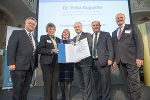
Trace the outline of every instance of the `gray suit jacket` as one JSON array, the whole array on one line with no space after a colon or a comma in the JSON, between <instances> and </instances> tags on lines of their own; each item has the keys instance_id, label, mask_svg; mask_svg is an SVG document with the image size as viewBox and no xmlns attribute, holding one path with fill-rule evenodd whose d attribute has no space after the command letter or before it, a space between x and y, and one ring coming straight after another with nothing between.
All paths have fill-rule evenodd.
<instances>
[{"instance_id":1,"label":"gray suit jacket","mask_svg":"<svg viewBox=\"0 0 150 100\"><path fill-rule=\"evenodd\" d=\"M87 38L90 52L92 52L92 37L90 33L88 33L82 32L80 37L79 40L81 40L85 38ZM92 66L92 56L91 56L89 57L88 57L80 61L78 64L82 66L82 65L85 66L83 65L87 66L85 65L90 66ZM76 43L76 40L77 36L75 36L72 41L75 43Z\"/></svg>"},{"instance_id":2,"label":"gray suit jacket","mask_svg":"<svg viewBox=\"0 0 150 100\"><path fill-rule=\"evenodd\" d=\"M16 70L28 70L31 66L33 71L34 70L36 66L37 68L38 64L38 60L37 53L36 53L33 55L32 45L30 41L29 37L25 30L14 30L12 33L8 42L7 53L7 64L10 65L16 65Z\"/></svg>"},{"instance_id":3,"label":"gray suit jacket","mask_svg":"<svg viewBox=\"0 0 150 100\"><path fill-rule=\"evenodd\" d=\"M120 40L117 39L117 30L119 29L117 29L112 33L112 37L114 49L114 56L115 54L114 59L116 60L117 64L121 61L122 63L136 65L136 59L144 59L144 50L142 38L141 34L135 25L132 25L126 24L122 33ZM125 31L127 30L131 31L130 33Z\"/></svg>"},{"instance_id":4,"label":"gray suit jacket","mask_svg":"<svg viewBox=\"0 0 150 100\"><path fill-rule=\"evenodd\" d=\"M106 32L100 31L100 34L97 45L97 52L99 64L102 66L108 66L108 60L114 61L113 60L113 47L111 38L110 33Z\"/></svg>"}]
</instances>

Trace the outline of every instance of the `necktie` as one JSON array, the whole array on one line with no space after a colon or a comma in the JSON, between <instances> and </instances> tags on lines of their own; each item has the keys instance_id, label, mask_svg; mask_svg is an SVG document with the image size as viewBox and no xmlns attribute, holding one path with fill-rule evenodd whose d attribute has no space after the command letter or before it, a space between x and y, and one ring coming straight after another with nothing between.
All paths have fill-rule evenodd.
<instances>
[{"instance_id":1,"label":"necktie","mask_svg":"<svg viewBox=\"0 0 150 100\"><path fill-rule=\"evenodd\" d=\"M120 40L122 33L121 27L119 27L119 29L118 40Z\"/></svg>"},{"instance_id":2,"label":"necktie","mask_svg":"<svg viewBox=\"0 0 150 100\"><path fill-rule=\"evenodd\" d=\"M32 34L30 33L28 34L30 41L31 45L32 43L32 49L34 54L35 51L32 39Z\"/></svg>"},{"instance_id":3,"label":"necktie","mask_svg":"<svg viewBox=\"0 0 150 100\"><path fill-rule=\"evenodd\" d=\"M95 57L96 57L96 53L97 41L97 34L95 34L94 44L93 55Z\"/></svg>"},{"instance_id":4,"label":"necktie","mask_svg":"<svg viewBox=\"0 0 150 100\"><path fill-rule=\"evenodd\" d=\"M79 41L80 35L77 35L76 42Z\"/></svg>"}]
</instances>

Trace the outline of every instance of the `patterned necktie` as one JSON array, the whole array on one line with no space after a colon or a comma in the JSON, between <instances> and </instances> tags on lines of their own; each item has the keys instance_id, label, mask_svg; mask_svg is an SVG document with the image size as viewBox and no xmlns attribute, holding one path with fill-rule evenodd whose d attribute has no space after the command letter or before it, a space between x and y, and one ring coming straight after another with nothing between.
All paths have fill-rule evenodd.
<instances>
[{"instance_id":1,"label":"patterned necktie","mask_svg":"<svg viewBox=\"0 0 150 100\"><path fill-rule=\"evenodd\" d=\"M93 53L94 59L96 57L96 53L97 41L97 34L95 34L94 45Z\"/></svg>"},{"instance_id":2,"label":"patterned necktie","mask_svg":"<svg viewBox=\"0 0 150 100\"><path fill-rule=\"evenodd\" d=\"M32 49L34 54L35 51L32 39L32 35L33 34L29 33L28 34L30 41L31 45L32 43Z\"/></svg>"},{"instance_id":3,"label":"patterned necktie","mask_svg":"<svg viewBox=\"0 0 150 100\"><path fill-rule=\"evenodd\" d=\"M77 35L76 42L79 41L80 35Z\"/></svg>"},{"instance_id":4,"label":"patterned necktie","mask_svg":"<svg viewBox=\"0 0 150 100\"><path fill-rule=\"evenodd\" d=\"M120 40L122 34L121 25L119 28L118 40Z\"/></svg>"}]
</instances>

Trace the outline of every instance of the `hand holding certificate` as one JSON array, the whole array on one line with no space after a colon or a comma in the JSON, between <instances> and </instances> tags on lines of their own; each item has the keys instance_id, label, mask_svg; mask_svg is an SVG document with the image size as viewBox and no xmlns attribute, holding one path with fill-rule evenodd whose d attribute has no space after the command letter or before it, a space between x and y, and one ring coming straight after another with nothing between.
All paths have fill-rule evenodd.
<instances>
[{"instance_id":1,"label":"hand holding certificate","mask_svg":"<svg viewBox=\"0 0 150 100\"><path fill-rule=\"evenodd\" d=\"M86 38L84 39L83 39L79 41L75 44L74 45L70 44L58 44L58 51L59 49L58 56L58 63L70 63L79 61L90 56L91 56L90 53L89 47L88 45L87 38Z\"/></svg>"}]
</instances>

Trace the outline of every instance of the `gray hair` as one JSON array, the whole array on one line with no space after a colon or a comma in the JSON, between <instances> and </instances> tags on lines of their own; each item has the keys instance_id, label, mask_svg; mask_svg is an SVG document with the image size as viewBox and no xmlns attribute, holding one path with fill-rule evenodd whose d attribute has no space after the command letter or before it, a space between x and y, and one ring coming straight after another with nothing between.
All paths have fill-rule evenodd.
<instances>
[{"instance_id":1,"label":"gray hair","mask_svg":"<svg viewBox=\"0 0 150 100\"><path fill-rule=\"evenodd\" d=\"M53 23L49 22L46 26L46 32L47 32L49 27L54 27L56 31L56 27Z\"/></svg>"},{"instance_id":2,"label":"gray hair","mask_svg":"<svg viewBox=\"0 0 150 100\"><path fill-rule=\"evenodd\" d=\"M100 21L96 20L97 21L93 21L91 24L91 26L94 22L98 22L100 26Z\"/></svg>"},{"instance_id":3,"label":"gray hair","mask_svg":"<svg viewBox=\"0 0 150 100\"><path fill-rule=\"evenodd\" d=\"M37 26L37 21L34 17L30 17L26 19L25 22L26 23L29 19L30 21L30 19L35 21L35 22Z\"/></svg>"}]
</instances>

